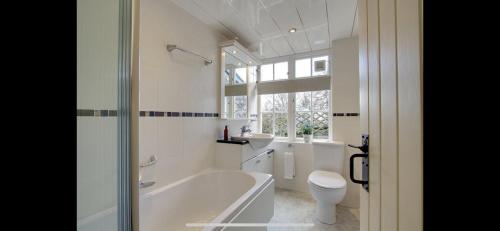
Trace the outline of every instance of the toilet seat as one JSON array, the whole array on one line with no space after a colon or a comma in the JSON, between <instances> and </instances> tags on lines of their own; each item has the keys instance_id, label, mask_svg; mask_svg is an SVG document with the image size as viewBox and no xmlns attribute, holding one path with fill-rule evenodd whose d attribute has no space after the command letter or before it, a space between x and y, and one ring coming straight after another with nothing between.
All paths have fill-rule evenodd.
<instances>
[{"instance_id":1,"label":"toilet seat","mask_svg":"<svg viewBox=\"0 0 500 231\"><path fill-rule=\"evenodd\" d=\"M308 182L309 182L313 185L323 189L334 189L345 188L346 186L346 182L344 178L339 174L335 172L316 170L311 173L308 178Z\"/></svg>"}]
</instances>

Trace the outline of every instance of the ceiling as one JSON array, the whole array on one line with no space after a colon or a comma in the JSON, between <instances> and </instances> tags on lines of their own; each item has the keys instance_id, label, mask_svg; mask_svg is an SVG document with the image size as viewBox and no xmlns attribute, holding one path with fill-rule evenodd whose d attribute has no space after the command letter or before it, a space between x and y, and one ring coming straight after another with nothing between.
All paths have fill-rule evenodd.
<instances>
[{"instance_id":1,"label":"ceiling","mask_svg":"<svg viewBox=\"0 0 500 231\"><path fill-rule=\"evenodd\" d=\"M231 39L237 37L239 42L245 46L248 50L261 59L295 54L331 48L331 41L357 35L357 0L352 0L170 0L194 16L222 33ZM290 33L289 28L296 28L296 33Z\"/></svg>"}]
</instances>

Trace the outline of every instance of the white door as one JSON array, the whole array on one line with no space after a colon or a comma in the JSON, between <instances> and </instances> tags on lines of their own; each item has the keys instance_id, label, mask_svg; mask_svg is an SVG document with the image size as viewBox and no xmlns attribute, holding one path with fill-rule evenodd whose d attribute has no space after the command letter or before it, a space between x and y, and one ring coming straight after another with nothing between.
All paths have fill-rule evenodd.
<instances>
[{"instance_id":1,"label":"white door","mask_svg":"<svg viewBox=\"0 0 500 231\"><path fill-rule=\"evenodd\" d=\"M361 231L421 231L423 227L422 197L423 193L422 144L422 0L358 0L360 90L360 104L361 134L369 133L369 192L361 189L360 207Z\"/></svg>"}]
</instances>

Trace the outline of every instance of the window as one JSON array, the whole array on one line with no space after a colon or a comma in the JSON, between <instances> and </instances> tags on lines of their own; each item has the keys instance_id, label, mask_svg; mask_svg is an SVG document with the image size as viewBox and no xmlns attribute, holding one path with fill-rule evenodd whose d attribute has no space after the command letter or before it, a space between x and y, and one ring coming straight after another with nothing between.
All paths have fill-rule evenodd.
<instances>
[{"instance_id":1,"label":"window","mask_svg":"<svg viewBox=\"0 0 500 231\"><path fill-rule=\"evenodd\" d=\"M298 60L295 61L295 76L296 78L307 77L311 76L311 60L309 57L308 59L304 59Z\"/></svg>"},{"instance_id":2,"label":"window","mask_svg":"<svg viewBox=\"0 0 500 231\"><path fill-rule=\"evenodd\" d=\"M289 59L288 61L266 64L260 66L260 81L257 85L259 89L260 128L262 133L272 134L276 137L287 137L292 140L296 138L304 138L303 127L306 123L312 126L312 135L313 139L330 139L331 130L330 104L331 104L330 94L329 59L330 58L327 54L322 56L311 56L307 58L295 59ZM289 62L295 62L295 71L293 75L288 76L288 72ZM270 83L269 81L280 80L282 81Z\"/></svg>"},{"instance_id":3,"label":"window","mask_svg":"<svg viewBox=\"0 0 500 231\"><path fill-rule=\"evenodd\" d=\"M296 137L303 137L301 128L308 122L313 128L312 136L316 139L328 139L329 135L329 100L330 92L328 89L323 91L301 92L295 93L296 100L295 126L296 124Z\"/></svg>"},{"instance_id":4,"label":"window","mask_svg":"<svg viewBox=\"0 0 500 231\"><path fill-rule=\"evenodd\" d=\"M269 81L273 80L273 64L266 64L261 66L261 81Z\"/></svg>"},{"instance_id":5,"label":"window","mask_svg":"<svg viewBox=\"0 0 500 231\"><path fill-rule=\"evenodd\" d=\"M277 80L288 79L288 62L282 62L278 63L262 65L261 66L261 74L260 81L268 81Z\"/></svg>"},{"instance_id":6,"label":"window","mask_svg":"<svg viewBox=\"0 0 500 231\"><path fill-rule=\"evenodd\" d=\"M323 56L319 57L302 59L299 59L295 61L295 77L298 78L308 77L315 76L321 76L328 75L328 69L329 65L328 60L328 56Z\"/></svg>"},{"instance_id":7,"label":"window","mask_svg":"<svg viewBox=\"0 0 500 231\"><path fill-rule=\"evenodd\" d=\"M243 84L247 82L247 78L246 73L247 75L247 68L237 68L235 69L234 84Z\"/></svg>"},{"instance_id":8,"label":"window","mask_svg":"<svg viewBox=\"0 0 500 231\"><path fill-rule=\"evenodd\" d=\"M288 137L288 93L282 93L280 94L274 94L262 95L260 96L261 108L261 123L262 133L273 134L277 137Z\"/></svg>"}]
</instances>

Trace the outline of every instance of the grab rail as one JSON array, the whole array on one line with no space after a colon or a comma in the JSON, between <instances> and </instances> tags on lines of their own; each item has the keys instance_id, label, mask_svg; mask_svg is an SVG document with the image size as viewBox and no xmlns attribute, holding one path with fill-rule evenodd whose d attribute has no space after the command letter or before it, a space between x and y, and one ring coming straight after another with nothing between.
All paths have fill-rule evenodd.
<instances>
[{"instance_id":1,"label":"grab rail","mask_svg":"<svg viewBox=\"0 0 500 231\"><path fill-rule=\"evenodd\" d=\"M149 166L156 164L158 160L156 156L157 155L152 155L154 156L151 156L149 160L147 162L143 163L142 163L139 165L140 167L141 168Z\"/></svg>"}]
</instances>

